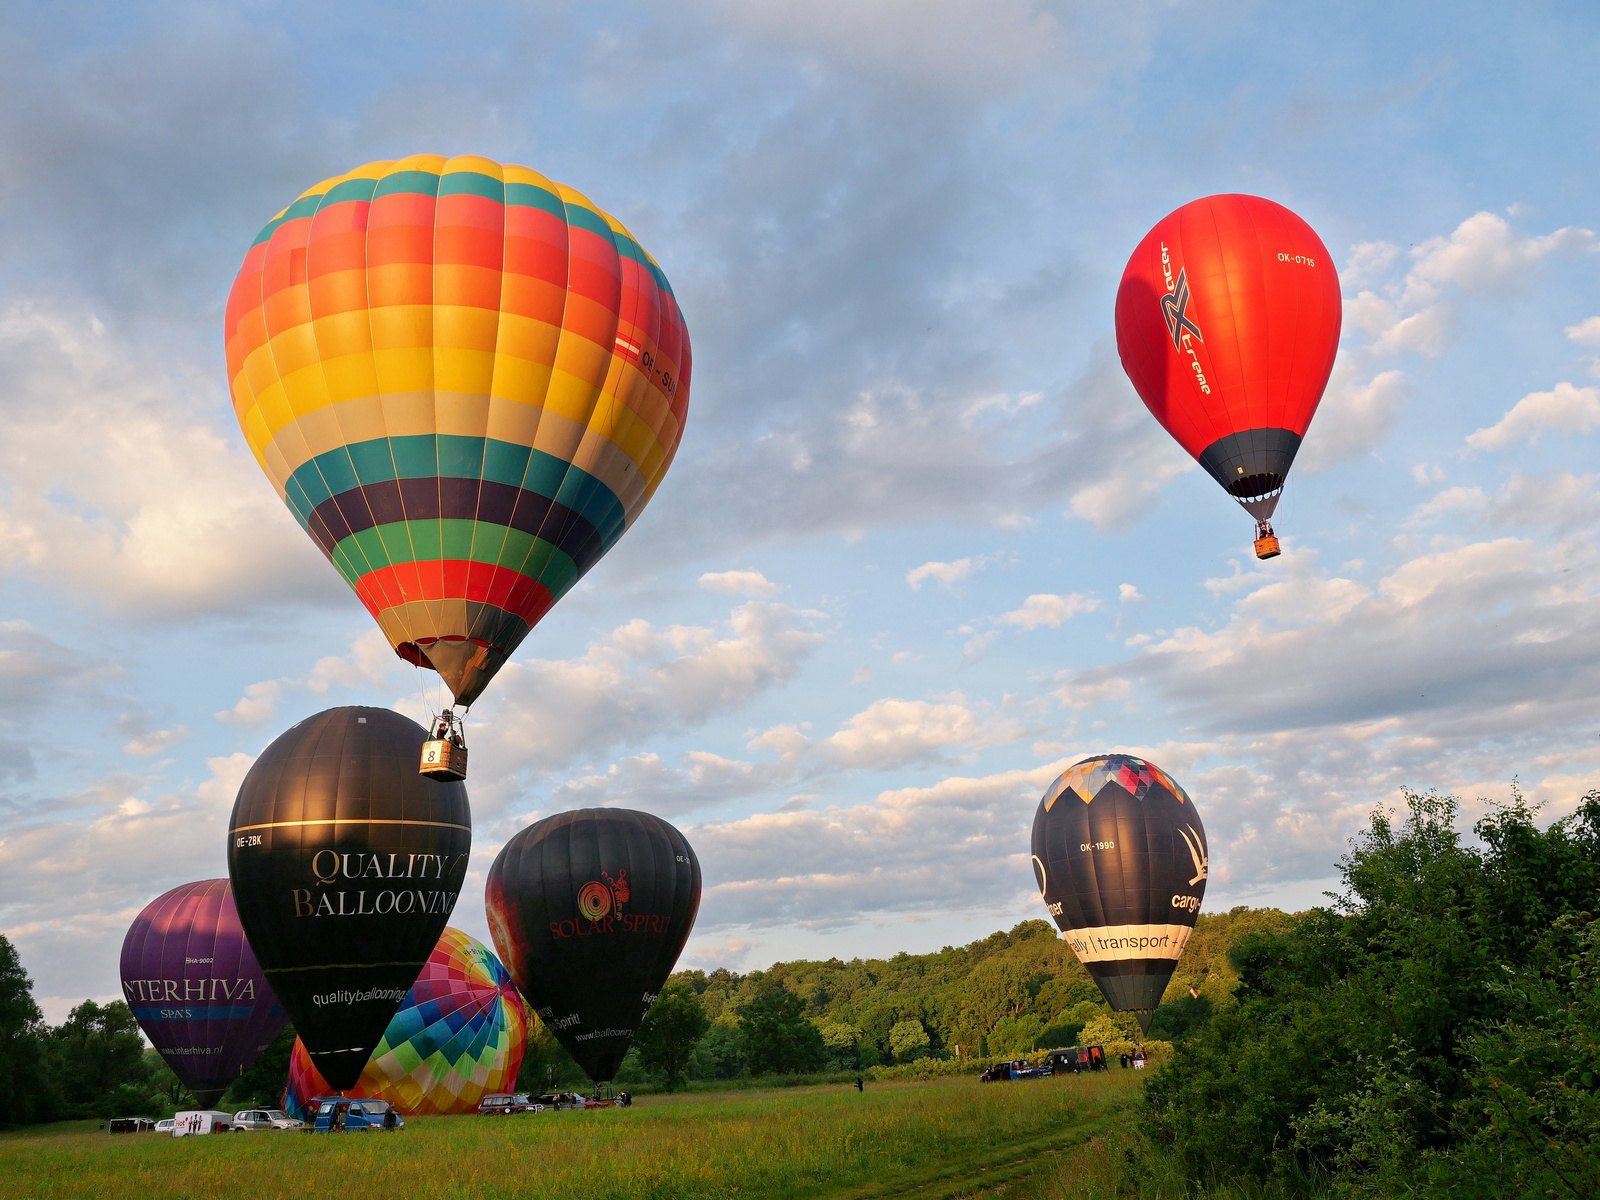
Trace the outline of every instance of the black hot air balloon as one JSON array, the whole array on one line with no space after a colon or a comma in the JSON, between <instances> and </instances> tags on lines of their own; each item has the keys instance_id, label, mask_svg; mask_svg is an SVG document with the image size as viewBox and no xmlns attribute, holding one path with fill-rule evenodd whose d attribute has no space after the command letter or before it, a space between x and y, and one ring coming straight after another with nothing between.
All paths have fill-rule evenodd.
<instances>
[{"instance_id":1,"label":"black hot air balloon","mask_svg":"<svg viewBox=\"0 0 1600 1200\"><path fill-rule=\"evenodd\" d=\"M1133 1011L1145 1030L1184 949L1203 897L1208 868L1208 850L1203 824L1183 788L1155 765L1131 755L1113 754L1085 758L1058 777L1045 792L1033 821L1032 850L1036 879L1050 912L1114 1011Z\"/></svg>"},{"instance_id":2,"label":"black hot air balloon","mask_svg":"<svg viewBox=\"0 0 1600 1200\"><path fill-rule=\"evenodd\" d=\"M700 866L692 849L677 828L649 814L619 808L575 810L547 818L517 833L500 852L490 870L486 890L487 917L496 948L525 998L594 1082L613 1079L640 1022L670 974L695 920L701 892Z\"/></svg>"},{"instance_id":3,"label":"black hot air balloon","mask_svg":"<svg viewBox=\"0 0 1600 1200\"><path fill-rule=\"evenodd\" d=\"M421 777L415 768L426 731L405 716L388 709L345 706L310 716L276 739L259 757L240 788L227 835L229 870L239 917L262 968L319 1070L333 1089L352 1087L444 931L465 876L471 844L471 817L465 785Z\"/></svg>"}]
</instances>

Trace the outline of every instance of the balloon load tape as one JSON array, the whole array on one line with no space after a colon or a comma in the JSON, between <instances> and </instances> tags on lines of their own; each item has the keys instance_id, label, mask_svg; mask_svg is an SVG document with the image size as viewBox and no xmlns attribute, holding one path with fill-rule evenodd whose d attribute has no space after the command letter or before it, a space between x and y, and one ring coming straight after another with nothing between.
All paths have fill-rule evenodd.
<instances>
[{"instance_id":1,"label":"balloon load tape","mask_svg":"<svg viewBox=\"0 0 1600 1200\"><path fill-rule=\"evenodd\" d=\"M432 737L422 745L419 769L421 775L440 781L463 781L467 773L468 751L460 718L447 708L434 724Z\"/></svg>"}]
</instances>

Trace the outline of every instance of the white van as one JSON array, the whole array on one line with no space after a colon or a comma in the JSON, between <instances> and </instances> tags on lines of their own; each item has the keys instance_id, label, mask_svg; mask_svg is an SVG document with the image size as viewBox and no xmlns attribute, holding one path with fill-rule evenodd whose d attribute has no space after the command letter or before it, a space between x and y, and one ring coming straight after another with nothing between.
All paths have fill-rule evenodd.
<instances>
[{"instance_id":1,"label":"white van","mask_svg":"<svg viewBox=\"0 0 1600 1200\"><path fill-rule=\"evenodd\" d=\"M176 1137L197 1134L224 1133L232 1129L232 1115L226 1112L213 1110L192 1110L178 1112L173 1119L172 1135Z\"/></svg>"}]
</instances>

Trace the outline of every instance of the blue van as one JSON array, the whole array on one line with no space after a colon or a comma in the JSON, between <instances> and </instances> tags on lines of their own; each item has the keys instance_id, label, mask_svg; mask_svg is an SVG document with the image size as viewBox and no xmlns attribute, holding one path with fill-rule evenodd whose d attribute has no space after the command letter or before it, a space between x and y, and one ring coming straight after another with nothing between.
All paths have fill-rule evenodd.
<instances>
[{"instance_id":1,"label":"blue van","mask_svg":"<svg viewBox=\"0 0 1600 1200\"><path fill-rule=\"evenodd\" d=\"M391 1131L405 1128L403 1118L386 1101L375 1099L328 1096L314 1099L315 1117L309 1131L320 1133L345 1132Z\"/></svg>"}]
</instances>

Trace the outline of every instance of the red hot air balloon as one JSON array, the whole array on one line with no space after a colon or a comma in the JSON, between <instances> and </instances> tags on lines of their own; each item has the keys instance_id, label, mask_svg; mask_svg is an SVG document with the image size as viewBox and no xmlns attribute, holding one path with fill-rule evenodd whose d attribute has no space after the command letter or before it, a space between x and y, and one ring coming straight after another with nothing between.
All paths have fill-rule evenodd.
<instances>
[{"instance_id":1,"label":"red hot air balloon","mask_svg":"<svg viewBox=\"0 0 1600 1200\"><path fill-rule=\"evenodd\" d=\"M215 879L182 885L158 897L143 909L126 933L121 956L122 987L131 1009L156 1050L193 1094L200 1108L212 1108L231 1084L288 1023L242 930L228 879Z\"/></svg>"},{"instance_id":2,"label":"red hot air balloon","mask_svg":"<svg viewBox=\"0 0 1600 1200\"><path fill-rule=\"evenodd\" d=\"M1309 225L1289 209L1260 197L1232 194L1198 199L1169 214L1148 233L1131 256L1119 287L1115 316L1119 355L1130 380L1156 419L1257 521L1256 556L1269 559L1280 551L1270 524L1286 476L1322 396L1337 352L1342 313L1338 276L1328 251Z\"/></svg>"}]
</instances>

